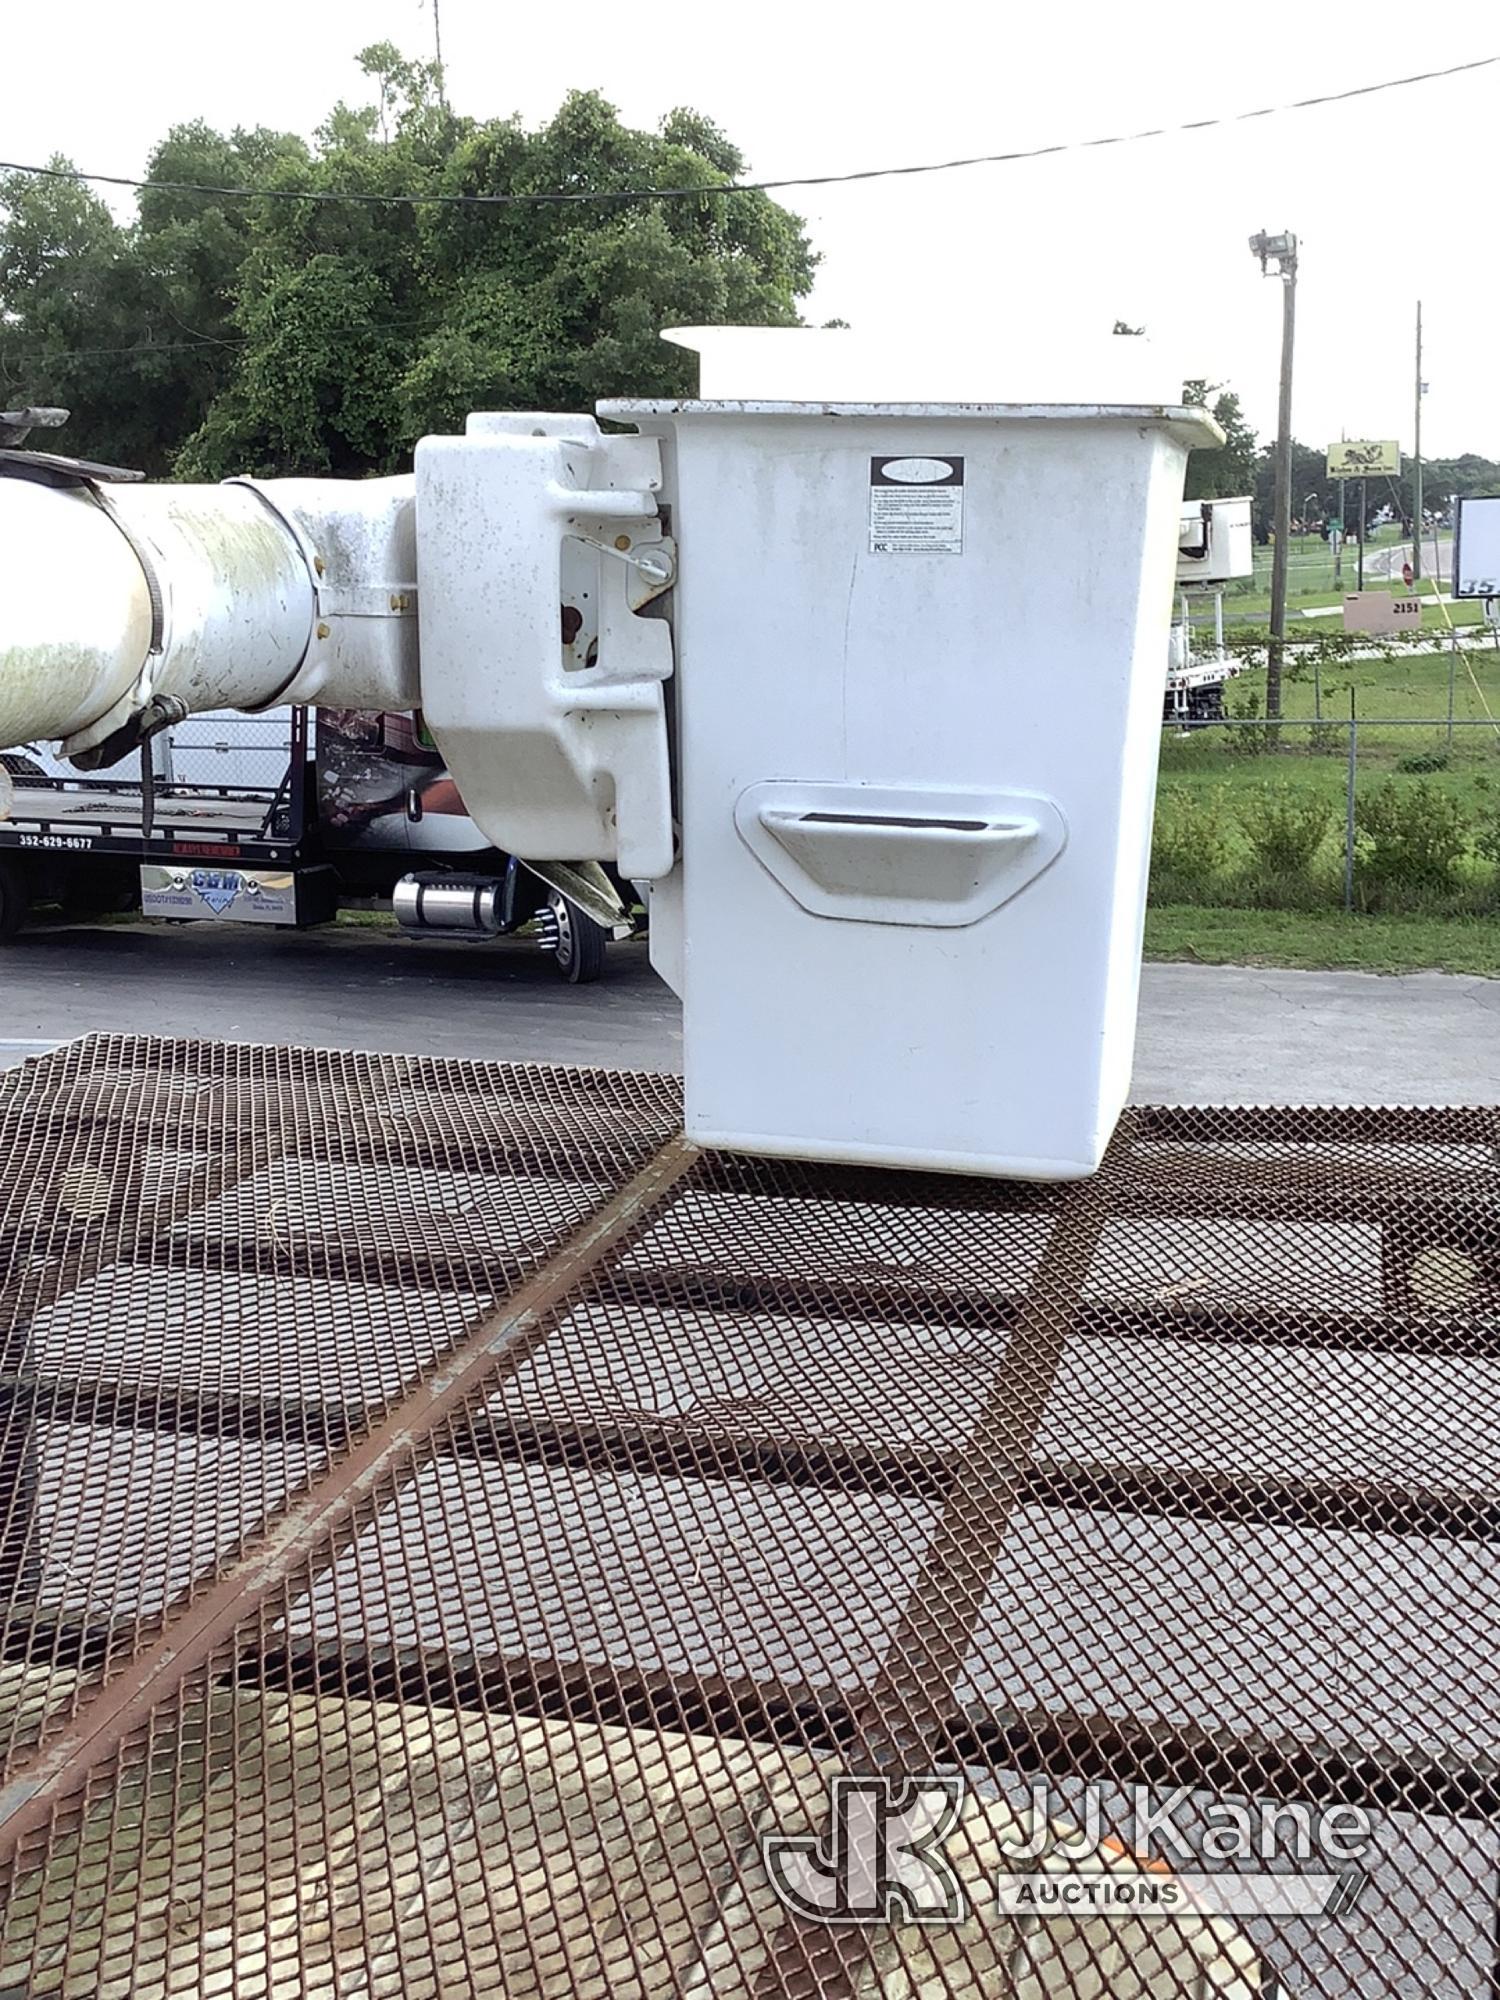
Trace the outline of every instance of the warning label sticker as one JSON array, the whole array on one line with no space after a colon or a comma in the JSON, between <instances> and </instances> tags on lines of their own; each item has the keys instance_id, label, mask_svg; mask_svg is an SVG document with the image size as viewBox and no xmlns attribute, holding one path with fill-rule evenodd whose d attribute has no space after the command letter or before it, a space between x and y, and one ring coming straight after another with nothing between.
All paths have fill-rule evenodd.
<instances>
[{"instance_id":1,"label":"warning label sticker","mask_svg":"<svg viewBox=\"0 0 1500 2000\"><path fill-rule=\"evenodd\" d=\"M870 459L869 550L871 554L937 553L962 554L963 542L964 461L962 457L906 455Z\"/></svg>"}]
</instances>

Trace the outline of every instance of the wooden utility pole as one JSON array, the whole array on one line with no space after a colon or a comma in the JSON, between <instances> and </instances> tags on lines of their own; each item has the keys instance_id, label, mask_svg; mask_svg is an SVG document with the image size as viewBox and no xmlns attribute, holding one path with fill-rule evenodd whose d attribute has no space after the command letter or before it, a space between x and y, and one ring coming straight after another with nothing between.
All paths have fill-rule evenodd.
<instances>
[{"instance_id":1,"label":"wooden utility pole","mask_svg":"<svg viewBox=\"0 0 1500 2000\"><path fill-rule=\"evenodd\" d=\"M432 9L434 32L435 73L439 106L446 112L449 108L442 52L440 13L440 0L432 0Z\"/></svg>"},{"instance_id":2,"label":"wooden utility pole","mask_svg":"<svg viewBox=\"0 0 1500 2000\"><path fill-rule=\"evenodd\" d=\"M1338 482L1338 504L1339 526L1335 539L1334 581L1336 585L1342 585L1343 571L1342 566L1343 544L1346 538L1347 514L1346 481L1341 478Z\"/></svg>"},{"instance_id":3,"label":"wooden utility pole","mask_svg":"<svg viewBox=\"0 0 1500 2000\"><path fill-rule=\"evenodd\" d=\"M1252 252L1260 258L1263 274L1274 257L1283 283L1283 324L1273 507L1274 537L1265 713L1268 719L1280 719L1291 513L1292 394L1297 264L1297 238L1289 232L1270 237L1264 231L1249 240Z\"/></svg>"},{"instance_id":4,"label":"wooden utility pole","mask_svg":"<svg viewBox=\"0 0 1500 2000\"><path fill-rule=\"evenodd\" d=\"M1418 301L1416 312L1415 379L1413 480L1412 565L1414 581L1420 581L1422 574L1423 512L1423 482L1421 436L1421 422L1423 389L1422 372L1422 306Z\"/></svg>"}]
</instances>

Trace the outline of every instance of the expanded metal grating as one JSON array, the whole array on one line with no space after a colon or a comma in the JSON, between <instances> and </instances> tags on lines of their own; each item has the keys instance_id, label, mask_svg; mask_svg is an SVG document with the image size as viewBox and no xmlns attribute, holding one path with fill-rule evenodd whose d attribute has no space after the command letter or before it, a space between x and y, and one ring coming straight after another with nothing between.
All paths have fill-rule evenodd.
<instances>
[{"instance_id":1,"label":"expanded metal grating","mask_svg":"<svg viewBox=\"0 0 1500 2000\"><path fill-rule=\"evenodd\" d=\"M681 1141L676 1084L659 1077L105 1036L0 1079L0 1995L450 2000L479 1995L905 1996L1481 1996L1500 1992L1496 1910L1500 1471L1500 1116L1487 1110L1133 1110L1096 1178L1068 1188L704 1156Z\"/></svg>"}]
</instances>

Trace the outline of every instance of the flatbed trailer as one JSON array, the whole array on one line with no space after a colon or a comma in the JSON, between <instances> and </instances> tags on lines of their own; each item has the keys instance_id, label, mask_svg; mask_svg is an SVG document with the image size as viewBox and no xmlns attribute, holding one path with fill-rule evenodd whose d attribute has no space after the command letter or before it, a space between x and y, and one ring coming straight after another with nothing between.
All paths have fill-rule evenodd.
<instances>
[{"instance_id":1,"label":"flatbed trailer","mask_svg":"<svg viewBox=\"0 0 1500 2000\"><path fill-rule=\"evenodd\" d=\"M262 786L161 783L153 770L151 748L146 745L129 776L51 771L26 754L6 756L13 791L9 815L0 819L0 932L18 929L33 902L58 900L84 907L106 907L140 893L142 867L186 874L210 875L215 871L271 871L297 884L301 900L284 921L324 921L335 909L328 870L320 870L325 894L312 893L319 881L320 833L312 806L314 781L306 709L290 710L285 761L276 781Z\"/></svg>"},{"instance_id":2,"label":"flatbed trailer","mask_svg":"<svg viewBox=\"0 0 1500 2000\"><path fill-rule=\"evenodd\" d=\"M57 902L82 914L138 906L147 916L174 921L205 919L301 927L330 922L344 902L388 899L407 931L491 938L535 921L539 942L570 982L600 976L610 930L508 855L494 850L462 811L436 755L422 747L407 716L349 718L344 732L324 718L318 742L331 738L346 766L320 770L307 708L289 707L274 783L213 783L162 778L153 765L157 746L144 745L131 778L45 767L35 754L6 754L10 810L0 821L0 940L15 935L36 903ZM402 742L399 762L386 742L393 734Z\"/></svg>"},{"instance_id":3,"label":"flatbed trailer","mask_svg":"<svg viewBox=\"0 0 1500 2000\"><path fill-rule=\"evenodd\" d=\"M105 787L85 782L65 788L28 785L24 780L15 786L11 826L0 823L9 845L22 852L103 853L133 858L145 852L168 856L180 852L240 855L253 850L260 859L278 858L288 851L286 832L276 833L274 805L232 794L177 795L147 803L136 786Z\"/></svg>"}]
</instances>

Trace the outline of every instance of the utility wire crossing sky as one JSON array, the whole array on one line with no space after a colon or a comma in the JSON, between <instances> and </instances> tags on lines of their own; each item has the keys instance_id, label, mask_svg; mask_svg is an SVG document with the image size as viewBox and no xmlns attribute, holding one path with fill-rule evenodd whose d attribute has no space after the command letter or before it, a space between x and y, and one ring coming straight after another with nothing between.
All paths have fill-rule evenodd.
<instances>
[{"instance_id":1,"label":"utility wire crossing sky","mask_svg":"<svg viewBox=\"0 0 1500 2000\"><path fill-rule=\"evenodd\" d=\"M643 202L830 186L941 173L984 166L1013 164L1057 155L1125 145L1331 105L1487 68L1500 62L1500 53L1433 70L1242 112L1092 138L934 162L857 169L836 173L639 189L468 193L379 193L278 188L259 189L133 177L71 168L0 161L0 169L56 179L237 199L266 199L388 206L504 207Z\"/></svg>"},{"instance_id":2,"label":"utility wire crossing sky","mask_svg":"<svg viewBox=\"0 0 1500 2000\"><path fill-rule=\"evenodd\" d=\"M1500 99L1494 0L1452 0L1424 19L1404 0L1363 0L1356 9L1264 0L1254 9L1135 0L1131 7L999 8L969 0L921 10L902 0L758 0L756 11L674 7L648 24L623 22L616 0L572 0L568 12L441 0L445 95L459 114L545 125L571 89L596 89L630 125L653 131L671 108L686 105L721 128L750 163L739 184L782 194L803 216L819 260L803 316L914 344L992 338L1002 354L1015 324L1086 337L1121 321L1144 328L1187 374L1234 387L1262 437L1274 430L1281 289L1248 254L1250 235L1292 229L1301 243L1294 429L1313 446L1343 436L1412 439L1415 302L1424 301L1424 451L1500 455L1500 400L1493 331L1500 318L1493 133ZM355 55L380 39L419 59L434 52L431 0L260 0L227 61L222 21L198 0L73 0L61 73L55 9L19 9L7 24L7 73L65 78L65 87L18 92L7 105L5 150L15 161L111 169L95 185L123 222L155 147L175 125L314 134L336 104L368 105L374 92ZM715 198L707 189L633 190L622 199Z\"/></svg>"}]
</instances>

